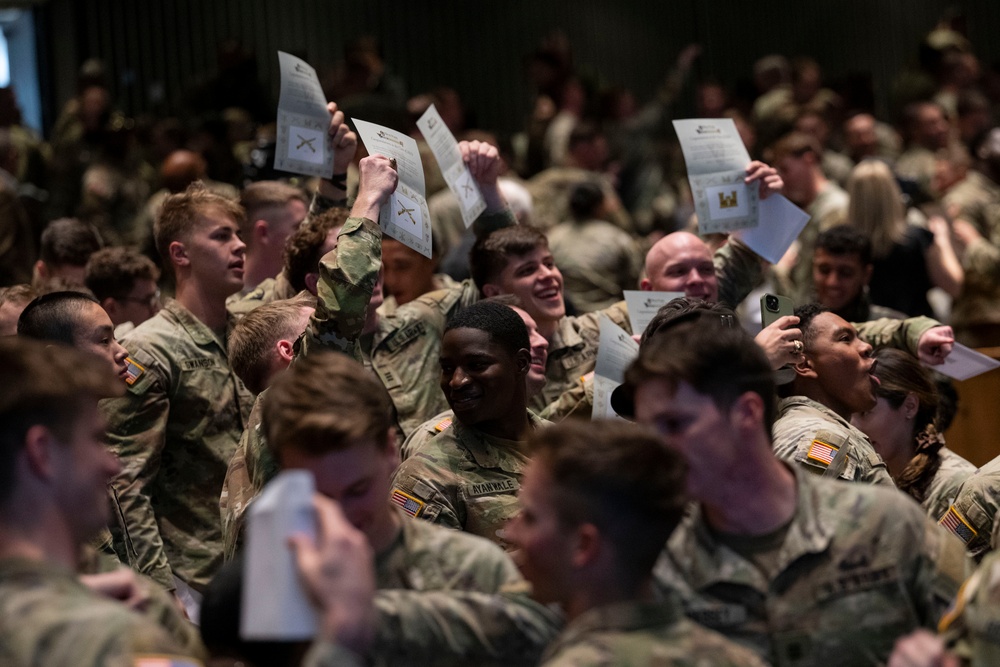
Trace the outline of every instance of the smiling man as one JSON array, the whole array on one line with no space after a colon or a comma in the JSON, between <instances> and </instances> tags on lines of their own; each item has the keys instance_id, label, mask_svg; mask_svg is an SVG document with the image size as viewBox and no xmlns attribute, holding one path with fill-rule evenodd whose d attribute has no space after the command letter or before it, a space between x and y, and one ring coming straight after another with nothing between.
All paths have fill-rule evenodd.
<instances>
[{"instance_id":1,"label":"smiling man","mask_svg":"<svg viewBox=\"0 0 1000 667\"><path fill-rule=\"evenodd\" d=\"M852 414L868 411L876 405L877 378L872 374L875 364L872 346L860 338L853 325L816 304L796 309L804 344L803 354L794 366L795 376L791 383L780 388L779 414L773 428L774 451L777 457L796 462L811 472L827 477L895 486L886 466L866 436L850 424Z\"/></svg>"},{"instance_id":2,"label":"smiling man","mask_svg":"<svg viewBox=\"0 0 1000 667\"><path fill-rule=\"evenodd\" d=\"M446 327L440 354L441 388L454 413L454 419L449 426L411 453L398 469L393 480L393 494L410 499L413 516L483 536L505 547L509 546L503 531L506 521L518 512L517 494L522 473L528 461L523 440L528 431L544 423L527 410L527 391L525 379L531 364L530 342L525 324L510 307L485 300L472 305L453 316Z\"/></svg>"},{"instance_id":3,"label":"smiling man","mask_svg":"<svg viewBox=\"0 0 1000 667\"><path fill-rule=\"evenodd\" d=\"M168 301L160 312L125 336L122 342L129 352L126 394L103 405L109 421L109 442L122 461L122 471L114 483L123 510L130 541L125 546L131 566L178 593L194 617L199 594L223 558L217 501L228 463L234 453L254 398L228 366L226 342L228 331L233 323L226 311L226 297L240 290L243 283L245 245L237 234L243 212L235 203L195 185L165 201L154 227L157 248L176 278L176 299Z\"/></svg>"}]
</instances>

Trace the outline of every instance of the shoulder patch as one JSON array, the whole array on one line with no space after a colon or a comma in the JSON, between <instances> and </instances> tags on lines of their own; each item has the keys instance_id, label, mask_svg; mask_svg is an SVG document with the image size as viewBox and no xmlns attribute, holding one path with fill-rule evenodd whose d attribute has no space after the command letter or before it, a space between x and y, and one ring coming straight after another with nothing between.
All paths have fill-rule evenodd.
<instances>
[{"instance_id":1,"label":"shoulder patch","mask_svg":"<svg viewBox=\"0 0 1000 667\"><path fill-rule=\"evenodd\" d=\"M439 433L443 431L449 427L452 423L452 418L449 417L442 420L434 426L434 431Z\"/></svg>"},{"instance_id":2,"label":"shoulder patch","mask_svg":"<svg viewBox=\"0 0 1000 667\"><path fill-rule=\"evenodd\" d=\"M817 438L812 441L807 452L807 459L818 463L824 466L829 466L833 461L840 447L838 446Z\"/></svg>"},{"instance_id":3,"label":"shoulder patch","mask_svg":"<svg viewBox=\"0 0 1000 667\"><path fill-rule=\"evenodd\" d=\"M126 359L126 363L127 369L125 377L125 382L130 386L134 384L146 371L145 367L139 364L129 355Z\"/></svg>"},{"instance_id":4,"label":"shoulder patch","mask_svg":"<svg viewBox=\"0 0 1000 667\"><path fill-rule=\"evenodd\" d=\"M391 495L391 502L401 508L407 514L412 517L417 517L423 509L426 503L411 495L404 492L397 488L394 488Z\"/></svg>"},{"instance_id":5,"label":"shoulder patch","mask_svg":"<svg viewBox=\"0 0 1000 667\"><path fill-rule=\"evenodd\" d=\"M951 505L948 510L937 523L942 526L947 530L956 536L967 546L979 533L971 526L963 515L958 511L954 505Z\"/></svg>"}]
</instances>

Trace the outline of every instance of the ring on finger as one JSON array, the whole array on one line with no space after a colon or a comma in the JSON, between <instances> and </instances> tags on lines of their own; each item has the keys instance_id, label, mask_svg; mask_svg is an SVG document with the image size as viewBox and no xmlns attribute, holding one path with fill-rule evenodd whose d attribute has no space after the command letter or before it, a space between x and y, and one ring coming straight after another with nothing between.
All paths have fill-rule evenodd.
<instances>
[{"instance_id":1,"label":"ring on finger","mask_svg":"<svg viewBox=\"0 0 1000 667\"><path fill-rule=\"evenodd\" d=\"M793 345L795 354L801 354L804 347L802 341L798 340L794 340Z\"/></svg>"}]
</instances>

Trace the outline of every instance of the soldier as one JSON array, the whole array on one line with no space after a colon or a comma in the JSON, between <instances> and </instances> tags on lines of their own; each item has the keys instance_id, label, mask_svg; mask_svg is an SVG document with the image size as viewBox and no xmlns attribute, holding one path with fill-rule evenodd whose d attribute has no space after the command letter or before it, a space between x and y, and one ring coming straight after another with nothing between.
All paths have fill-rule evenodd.
<instances>
[{"instance_id":1,"label":"soldier","mask_svg":"<svg viewBox=\"0 0 1000 667\"><path fill-rule=\"evenodd\" d=\"M978 562L988 553L996 549L1000 541L1000 469L1000 456L988 462L964 481L958 491L953 503L939 519L939 523L960 539L971 556Z\"/></svg>"},{"instance_id":2,"label":"soldier","mask_svg":"<svg viewBox=\"0 0 1000 667\"><path fill-rule=\"evenodd\" d=\"M142 664L143 658L173 659L175 665L195 665L187 656L200 657L198 649L123 603L95 593L78 579L74 572L81 546L108 524L107 484L119 472L119 461L105 448L103 423L97 400L123 392L123 386L102 362L89 355L60 345L44 344L19 337L0 340L0 416L3 466L0 507L0 663L84 667L93 665ZM89 580L98 590L112 582L106 576ZM135 594L135 603L149 596L129 585L127 594ZM181 627L181 621L173 610L173 627Z\"/></svg>"},{"instance_id":3,"label":"soldier","mask_svg":"<svg viewBox=\"0 0 1000 667\"><path fill-rule=\"evenodd\" d=\"M274 281L281 271L286 240L306 218L308 207L305 195L301 189L278 181L261 181L248 185L241 194L240 203L246 213L241 226L241 235L247 245L244 287L240 294L246 294L266 281Z\"/></svg>"},{"instance_id":4,"label":"soldier","mask_svg":"<svg viewBox=\"0 0 1000 667\"><path fill-rule=\"evenodd\" d=\"M652 578L652 568L666 541L682 518L685 506L683 458L664 446L652 431L619 422L569 420L531 433L527 442L533 459L526 469L519 497L522 508L507 530L522 570L533 586L533 596L541 602L561 604L569 625L547 648L541 664L546 666L594 664L613 665L696 664L756 666L764 663L752 652L686 619L675 596L654 602L646 599Z\"/></svg>"},{"instance_id":5,"label":"soldier","mask_svg":"<svg viewBox=\"0 0 1000 667\"><path fill-rule=\"evenodd\" d=\"M530 365L530 344L525 324L510 307L481 301L452 316L445 330L440 357L440 385L454 413L454 419L450 425L411 454L395 473L392 492L410 500L410 515L483 536L506 547L503 525L519 511L516 496L527 458L522 441L529 430L537 428L543 423L527 409L525 378Z\"/></svg>"},{"instance_id":6,"label":"soldier","mask_svg":"<svg viewBox=\"0 0 1000 667\"><path fill-rule=\"evenodd\" d=\"M245 244L237 236L242 211L234 202L213 194L196 184L183 193L170 196L163 204L154 229L158 250L177 279L176 300L168 300L162 311L129 333L122 342L129 352L126 395L103 404L109 423L109 441L124 465L114 484L121 503L130 540L125 546L131 566L179 595L195 618L199 594L221 561L222 546L218 514L218 499L226 468L245 425L253 397L231 370L226 355L226 332L233 324L225 308L226 297L242 288Z\"/></svg>"},{"instance_id":7,"label":"soldier","mask_svg":"<svg viewBox=\"0 0 1000 667\"><path fill-rule=\"evenodd\" d=\"M86 265L85 284L98 300L107 313L115 327L116 335L120 337L157 313L161 307L160 291L157 285L161 272L148 257L129 247L111 247L99 250L91 256Z\"/></svg>"},{"instance_id":8,"label":"soldier","mask_svg":"<svg viewBox=\"0 0 1000 667\"><path fill-rule=\"evenodd\" d=\"M871 303L868 287L873 270L871 241L852 225L836 225L818 234L812 261L812 278L817 302L837 315L850 322L863 322L884 318L905 319L906 315L895 310Z\"/></svg>"},{"instance_id":9,"label":"soldier","mask_svg":"<svg viewBox=\"0 0 1000 667\"><path fill-rule=\"evenodd\" d=\"M68 290L84 290L85 267L90 256L102 247L102 241L96 230L90 225L74 218L62 218L49 223L43 232L41 238L39 258L34 264L32 276L32 287L39 293Z\"/></svg>"},{"instance_id":10,"label":"soldier","mask_svg":"<svg viewBox=\"0 0 1000 667\"><path fill-rule=\"evenodd\" d=\"M969 563L958 543L934 525L914 502L895 491L867 485L846 485L820 479L774 457L770 434L777 411L771 367L747 333L711 312L689 314L660 329L645 342L615 397L616 408L657 429L667 446L680 452L688 463L686 489L696 503L671 537L654 572L661 590L680 593L687 616L754 650L765 661L777 665L876 665L887 658L895 638L919 626L933 627L968 573Z\"/></svg>"}]
</instances>

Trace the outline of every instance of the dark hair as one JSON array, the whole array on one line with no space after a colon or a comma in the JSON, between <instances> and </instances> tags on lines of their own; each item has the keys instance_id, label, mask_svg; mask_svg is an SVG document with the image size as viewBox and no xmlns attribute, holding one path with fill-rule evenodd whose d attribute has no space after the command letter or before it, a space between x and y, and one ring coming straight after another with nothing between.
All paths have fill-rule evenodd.
<instances>
[{"instance_id":1,"label":"dark hair","mask_svg":"<svg viewBox=\"0 0 1000 667\"><path fill-rule=\"evenodd\" d=\"M75 218L62 218L50 222L46 227L41 236L40 251L39 258L48 265L60 265L85 266L90 256L102 247L102 241L94 227Z\"/></svg>"},{"instance_id":2,"label":"dark hair","mask_svg":"<svg viewBox=\"0 0 1000 667\"><path fill-rule=\"evenodd\" d=\"M621 575L629 581L640 582L648 577L668 538L682 519L686 502L685 491L686 464L680 454L664 446L656 434L644 427L621 421L568 419L558 424L532 431L528 437L528 447L534 461L541 463L554 481L551 488L560 522L570 527L585 523L593 523L613 544Z\"/></svg>"},{"instance_id":3,"label":"dark hair","mask_svg":"<svg viewBox=\"0 0 1000 667\"><path fill-rule=\"evenodd\" d=\"M91 303L100 306L98 301L91 295L74 291L50 292L34 299L27 305L18 318L17 335L44 341L60 342L72 346L76 344L77 317L86 304Z\"/></svg>"},{"instance_id":4,"label":"dark hair","mask_svg":"<svg viewBox=\"0 0 1000 667\"><path fill-rule=\"evenodd\" d=\"M159 270L151 260L132 247L109 247L97 251L89 258L86 267L85 285L99 301L108 298L120 300L128 296L134 287L137 280L145 279L158 281L160 274Z\"/></svg>"},{"instance_id":5,"label":"dark hair","mask_svg":"<svg viewBox=\"0 0 1000 667\"><path fill-rule=\"evenodd\" d=\"M662 378L675 387L682 382L689 384L699 393L710 397L720 410L728 410L743 393L752 392L760 396L764 405L764 426L770 438L770 431L777 414L777 403L771 367L764 353L749 334L741 326L732 326L716 312L704 309L697 313L687 315L666 327L662 327L641 345L639 355L626 371L622 390L633 397L637 387L651 379Z\"/></svg>"},{"instance_id":6,"label":"dark hair","mask_svg":"<svg viewBox=\"0 0 1000 667\"><path fill-rule=\"evenodd\" d=\"M893 409L900 409L910 392L914 394L918 402L917 412L914 416L912 433L915 443L916 453L896 481L898 487L919 502L923 501L929 486L941 464L940 451L944 441L938 435L936 419L939 399L938 392L929 372L912 355L900 350L884 348L876 353L877 362L874 372L880 383L876 390L877 397L884 398ZM923 436L924 443L917 441Z\"/></svg>"},{"instance_id":7,"label":"dark hair","mask_svg":"<svg viewBox=\"0 0 1000 667\"><path fill-rule=\"evenodd\" d=\"M593 217L604 200L604 193L599 184L589 180L576 184L569 193L569 208L574 220L583 221Z\"/></svg>"},{"instance_id":8,"label":"dark hair","mask_svg":"<svg viewBox=\"0 0 1000 667\"><path fill-rule=\"evenodd\" d=\"M527 225L515 225L497 230L477 240L470 251L469 263L471 276L481 293L484 285L496 282L512 256L518 257L523 256L540 247L548 248L548 240L542 232Z\"/></svg>"},{"instance_id":9,"label":"dark hair","mask_svg":"<svg viewBox=\"0 0 1000 667\"><path fill-rule=\"evenodd\" d=\"M443 333L460 328L478 329L487 332L491 341L503 347L509 354L514 355L521 349L530 350L530 340L527 328L520 316L509 306L487 301L480 301L460 310L449 318Z\"/></svg>"},{"instance_id":10,"label":"dark hair","mask_svg":"<svg viewBox=\"0 0 1000 667\"><path fill-rule=\"evenodd\" d=\"M815 247L835 256L858 255L863 267L872 263L872 248L870 240L855 227L848 224L840 224L823 231L818 235Z\"/></svg>"},{"instance_id":11,"label":"dark hair","mask_svg":"<svg viewBox=\"0 0 1000 667\"><path fill-rule=\"evenodd\" d=\"M832 312L829 309L815 302L811 302L794 308L794 315L799 318L799 322L798 326L802 333L802 338L805 350L809 351L811 343L814 339L814 332L812 327L813 322L817 316L827 312Z\"/></svg>"},{"instance_id":12,"label":"dark hair","mask_svg":"<svg viewBox=\"0 0 1000 667\"><path fill-rule=\"evenodd\" d=\"M36 425L42 425L49 429L64 443L71 439L73 427L88 398L99 399L119 395L124 392L124 385L110 370L107 364L93 355L60 344L44 343L19 336L0 338L0 503L7 502L15 487L15 462L23 446L28 429Z\"/></svg>"},{"instance_id":13,"label":"dark hair","mask_svg":"<svg viewBox=\"0 0 1000 667\"><path fill-rule=\"evenodd\" d=\"M305 276L311 272L318 272L319 263L322 258L321 251L331 230L342 227L349 217L349 210L342 208L333 208L317 216L308 218L287 239L284 251L284 270L291 286L297 291L306 290Z\"/></svg>"},{"instance_id":14,"label":"dark hair","mask_svg":"<svg viewBox=\"0 0 1000 667\"><path fill-rule=\"evenodd\" d=\"M661 307L650 321L640 337L640 345L645 344L649 339L660 331L680 321L693 318L693 313L711 313L716 314L720 317L720 321L727 321L729 326L738 325L735 312L728 306L721 302L710 303L699 298L685 297L677 297Z\"/></svg>"}]
</instances>

